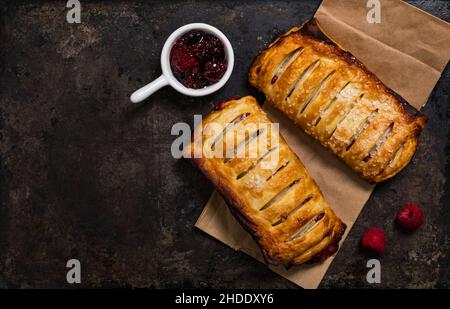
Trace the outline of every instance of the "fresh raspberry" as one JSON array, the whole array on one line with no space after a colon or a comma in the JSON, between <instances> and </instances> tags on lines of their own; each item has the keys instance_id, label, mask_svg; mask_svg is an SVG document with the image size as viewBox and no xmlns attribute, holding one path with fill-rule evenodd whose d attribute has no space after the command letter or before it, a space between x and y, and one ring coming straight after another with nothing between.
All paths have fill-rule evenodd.
<instances>
[{"instance_id":1,"label":"fresh raspberry","mask_svg":"<svg viewBox=\"0 0 450 309\"><path fill-rule=\"evenodd\" d=\"M172 66L172 70L176 73L183 73L188 71L199 67L199 62L193 54L190 47L185 44L175 44L172 48L170 57L170 61Z\"/></svg>"},{"instance_id":2,"label":"fresh raspberry","mask_svg":"<svg viewBox=\"0 0 450 309\"><path fill-rule=\"evenodd\" d=\"M363 236L361 240L361 243L363 247L377 253L382 253L385 249L386 244L386 240L384 232L379 228L375 227L367 231Z\"/></svg>"},{"instance_id":3,"label":"fresh raspberry","mask_svg":"<svg viewBox=\"0 0 450 309\"><path fill-rule=\"evenodd\" d=\"M206 63L204 68L204 72L203 74L206 79L211 82L217 82L221 79L225 72L227 68L227 66L225 63L216 61L211 61Z\"/></svg>"},{"instance_id":4,"label":"fresh raspberry","mask_svg":"<svg viewBox=\"0 0 450 309\"><path fill-rule=\"evenodd\" d=\"M405 230L410 232L414 231L420 227L424 222L424 215L422 209L415 204L411 203L406 205L405 207L398 212L396 218L396 222Z\"/></svg>"}]
</instances>

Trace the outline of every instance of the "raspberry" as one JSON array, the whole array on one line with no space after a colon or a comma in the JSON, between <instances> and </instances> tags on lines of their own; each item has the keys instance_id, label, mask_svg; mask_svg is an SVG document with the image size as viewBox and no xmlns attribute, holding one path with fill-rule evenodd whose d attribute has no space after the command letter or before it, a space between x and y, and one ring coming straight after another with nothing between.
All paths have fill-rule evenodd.
<instances>
[{"instance_id":1,"label":"raspberry","mask_svg":"<svg viewBox=\"0 0 450 309\"><path fill-rule=\"evenodd\" d=\"M180 44L175 44L172 48L170 57L170 61L172 66L172 70L176 73L182 73L199 67L199 63L193 54L189 46L182 43Z\"/></svg>"},{"instance_id":2,"label":"raspberry","mask_svg":"<svg viewBox=\"0 0 450 309\"><path fill-rule=\"evenodd\" d=\"M183 35L180 39L180 41L192 46L199 43L201 40L202 42L204 35L205 37L205 32L196 30L197 31L191 31Z\"/></svg>"},{"instance_id":3,"label":"raspberry","mask_svg":"<svg viewBox=\"0 0 450 309\"><path fill-rule=\"evenodd\" d=\"M379 228L375 227L367 231L363 236L361 240L361 243L363 247L374 252L378 253L382 253L385 249L386 243L386 239L383 231Z\"/></svg>"},{"instance_id":4,"label":"raspberry","mask_svg":"<svg viewBox=\"0 0 450 309\"><path fill-rule=\"evenodd\" d=\"M196 89L203 88L219 81L224 74L227 68L223 43L216 36L197 30L193 30L178 38L171 50L170 61L172 71L177 80L181 82L185 87Z\"/></svg>"},{"instance_id":5,"label":"raspberry","mask_svg":"<svg viewBox=\"0 0 450 309\"><path fill-rule=\"evenodd\" d=\"M411 203L406 205L405 207L398 212L396 218L396 222L405 230L410 232L414 231L420 227L424 222L424 215L422 209L415 204Z\"/></svg>"},{"instance_id":6,"label":"raspberry","mask_svg":"<svg viewBox=\"0 0 450 309\"><path fill-rule=\"evenodd\" d=\"M227 66L225 63L221 62L213 61L211 61L206 63L204 68L204 72L203 74L206 79L211 82L217 82L221 79L224 74L226 70Z\"/></svg>"},{"instance_id":7,"label":"raspberry","mask_svg":"<svg viewBox=\"0 0 450 309\"><path fill-rule=\"evenodd\" d=\"M195 68L184 73L184 85L187 87L194 89L199 89L204 87L208 85L207 81L204 79L200 73L198 68Z\"/></svg>"},{"instance_id":8,"label":"raspberry","mask_svg":"<svg viewBox=\"0 0 450 309\"><path fill-rule=\"evenodd\" d=\"M198 59L205 62L211 60L224 60L224 48L223 44L220 39L210 34L205 34L201 40L194 46L194 52Z\"/></svg>"}]
</instances>

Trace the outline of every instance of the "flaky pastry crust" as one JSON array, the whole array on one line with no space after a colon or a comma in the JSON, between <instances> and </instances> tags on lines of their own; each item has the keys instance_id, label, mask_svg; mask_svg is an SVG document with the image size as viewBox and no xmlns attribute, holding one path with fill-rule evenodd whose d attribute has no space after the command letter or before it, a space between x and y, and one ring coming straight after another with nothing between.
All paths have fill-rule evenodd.
<instances>
[{"instance_id":1,"label":"flaky pastry crust","mask_svg":"<svg viewBox=\"0 0 450 309\"><path fill-rule=\"evenodd\" d=\"M213 184L225 200L233 214L241 224L253 237L261 249L267 262L273 264L293 265L324 260L335 252L346 227L344 223L336 216L325 200L320 190L299 159L287 144L279 132L268 126L272 123L253 97L248 96L243 98L222 103L202 121L202 125L195 130L191 144L184 151L184 156L191 159ZM246 133L238 129L238 124L245 126L255 124ZM235 146L230 149L222 149L225 144L233 140ZM212 151L223 154L223 157L212 156ZM217 123L221 129L212 129Z\"/></svg>"},{"instance_id":2,"label":"flaky pastry crust","mask_svg":"<svg viewBox=\"0 0 450 309\"><path fill-rule=\"evenodd\" d=\"M364 179L370 182L380 182L392 177L404 168L410 161L416 149L418 137L426 122L426 117L417 113L406 101L386 86L360 62L351 54L343 50L320 30L320 25L314 19L299 27L295 27L275 41L256 58L249 72L249 83L265 94L267 100L291 119L301 128L340 158Z\"/></svg>"}]
</instances>

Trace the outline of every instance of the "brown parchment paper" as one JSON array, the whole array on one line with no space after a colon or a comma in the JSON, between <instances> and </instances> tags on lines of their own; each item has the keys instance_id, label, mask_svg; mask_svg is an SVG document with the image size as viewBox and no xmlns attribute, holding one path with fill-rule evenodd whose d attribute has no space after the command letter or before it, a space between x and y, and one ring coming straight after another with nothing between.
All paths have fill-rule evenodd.
<instances>
[{"instance_id":1,"label":"brown parchment paper","mask_svg":"<svg viewBox=\"0 0 450 309\"><path fill-rule=\"evenodd\" d=\"M405 2L397 0L380 0L381 16L380 23L371 24L367 22L368 9L366 0L324 0L315 15L329 36L339 43L344 48L348 50L389 87L393 89L418 110L424 105L441 75L450 57L450 35L449 24Z\"/></svg>"},{"instance_id":2,"label":"brown parchment paper","mask_svg":"<svg viewBox=\"0 0 450 309\"><path fill-rule=\"evenodd\" d=\"M366 18L368 10L366 7L367 1L357 0L324 0L315 15L325 32L343 47L357 57L389 87L396 91L418 109L425 104L448 61L450 56L450 25L408 4L398 0L381 0L381 24L369 24ZM326 199L335 212L348 225L341 246L374 188L362 180L347 166L298 128L287 118L268 104L264 104L264 108L274 122L280 123L280 131L292 149L297 154L321 189ZM242 228L229 211L227 206L219 194L214 191L195 226L236 250L240 250L264 263L260 250L250 235ZM320 264L296 266L287 270L283 267L268 266L273 271L304 288L317 288L330 265L334 256Z\"/></svg>"}]
</instances>

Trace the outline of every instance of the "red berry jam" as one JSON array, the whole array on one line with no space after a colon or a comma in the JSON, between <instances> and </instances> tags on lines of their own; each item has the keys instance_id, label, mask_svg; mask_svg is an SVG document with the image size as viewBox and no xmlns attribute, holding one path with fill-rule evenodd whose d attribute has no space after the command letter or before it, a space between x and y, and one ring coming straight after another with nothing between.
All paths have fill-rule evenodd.
<instances>
[{"instance_id":1,"label":"red berry jam","mask_svg":"<svg viewBox=\"0 0 450 309\"><path fill-rule=\"evenodd\" d=\"M197 30L193 30L185 34L177 39L171 50L170 57L170 62L172 71L177 80L185 86L189 88L198 89L211 85L219 81L225 73L227 68L227 63L225 59L225 55L224 46L220 39L213 35Z\"/></svg>"}]
</instances>

